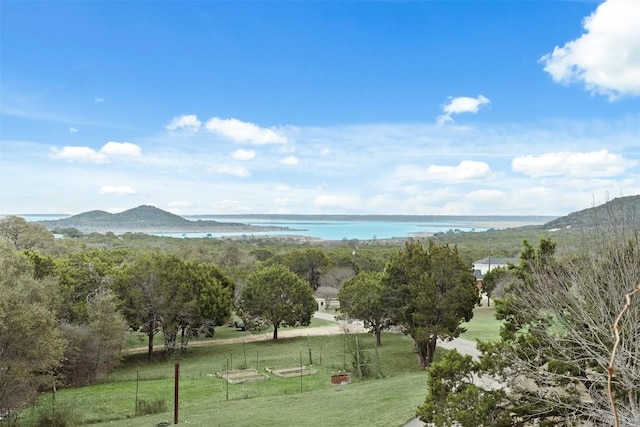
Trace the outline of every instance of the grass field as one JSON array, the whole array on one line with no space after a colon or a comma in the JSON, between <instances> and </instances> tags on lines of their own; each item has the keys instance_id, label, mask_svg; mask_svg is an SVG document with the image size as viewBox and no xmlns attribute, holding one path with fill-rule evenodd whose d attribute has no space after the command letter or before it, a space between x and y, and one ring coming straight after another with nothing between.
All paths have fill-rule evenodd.
<instances>
[{"instance_id":1,"label":"grass field","mask_svg":"<svg viewBox=\"0 0 640 427\"><path fill-rule=\"evenodd\" d=\"M54 396L50 393L42 396L32 411L63 412L68 408L79 424L99 426L128 427L155 426L164 422L173 423L174 363L180 363L180 388L179 423L195 426L378 426L401 426L414 416L416 408L424 399L426 388L424 371L419 369L410 339L400 334L384 333L376 362L372 336L368 334L357 335L359 344L373 360L370 366L373 372L380 366L381 379L359 379L352 372L352 382L348 385L330 386L330 374L346 369L353 372L351 351L356 335L314 336L222 345L212 345L190 348L186 355L177 354L169 361L158 360L148 363L145 354L129 355L104 383L82 388L59 390ZM286 378L275 378L259 383L230 385L214 373L228 369L252 368L264 373L266 367L297 365L311 365L319 372L315 375ZM493 308L477 307L464 338L497 339L499 324L493 317ZM166 407L157 414L135 416L136 402L162 402ZM218 340L248 336L231 328L222 327L215 335ZM314 319L314 327L333 323ZM27 426L31 417L27 412L22 426Z\"/></svg>"},{"instance_id":2,"label":"grass field","mask_svg":"<svg viewBox=\"0 0 640 427\"><path fill-rule=\"evenodd\" d=\"M474 316L471 321L462 325L468 330L460 336L463 338L471 340L494 341L499 340L499 333L502 322L495 319L495 309L493 300L488 308L487 304L485 299L482 306L476 307L474 310Z\"/></svg>"}]
</instances>

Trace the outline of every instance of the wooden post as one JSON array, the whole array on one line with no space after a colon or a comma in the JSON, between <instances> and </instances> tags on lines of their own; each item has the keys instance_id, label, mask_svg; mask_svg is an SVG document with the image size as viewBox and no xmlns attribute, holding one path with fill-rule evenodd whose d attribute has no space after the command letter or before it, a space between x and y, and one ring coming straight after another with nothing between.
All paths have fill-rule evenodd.
<instances>
[{"instance_id":1,"label":"wooden post","mask_svg":"<svg viewBox=\"0 0 640 427\"><path fill-rule=\"evenodd\" d=\"M175 363L174 386L174 424L178 424L179 416L179 363Z\"/></svg>"}]
</instances>

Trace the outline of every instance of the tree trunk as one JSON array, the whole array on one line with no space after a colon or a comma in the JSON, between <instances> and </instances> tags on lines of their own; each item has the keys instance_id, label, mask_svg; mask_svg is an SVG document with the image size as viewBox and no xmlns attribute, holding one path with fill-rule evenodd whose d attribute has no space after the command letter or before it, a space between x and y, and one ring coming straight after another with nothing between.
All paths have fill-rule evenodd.
<instances>
[{"instance_id":1,"label":"tree trunk","mask_svg":"<svg viewBox=\"0 0 640 427\"><path fill-rule=\"evenodd\" d=\"M381 334L382 328L380 325L376 325L374 331L375 331L376 345L377 347L381 346Z\"/></svg>"},{"instance_id":2,"label":"tree trunk","mask_svg":"<svg viewBox=\"0 0 640 427\"><path fill-rule=\"evenodd\" d=\"M148 328L148 361L151 361L153 349L153 342L155 327L154 322L152 319L149 323Z\"/></svg>"},{"instance_id":3,"label":"tree trunk","mask_svg":"<svg viewBox=\"0 0 640 427\"><path fill-rule=\"evenodd\" d=\"M437 337L433 336L427 341L418 341L414 340L414 347L416 351L419 365L426 370L430 366L433 361L435 353L437 341Z\"/></svg>"},{"instance_id":4,"label":"tree trunk","mask_svg":"<svg viewBox=\"0 0 640 427\"><path fill-rule=\"evenodd\" d=\"M278 333L278 326L274 325L273 338L273 340L277 340L278 338L277 331Z\"/></svg>"}]
</instances>

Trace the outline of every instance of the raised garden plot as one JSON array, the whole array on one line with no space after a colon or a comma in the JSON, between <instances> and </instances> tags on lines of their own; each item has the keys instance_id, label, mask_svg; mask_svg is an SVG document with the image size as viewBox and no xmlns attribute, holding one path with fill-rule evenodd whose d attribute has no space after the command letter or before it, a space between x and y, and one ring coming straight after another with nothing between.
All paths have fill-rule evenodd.
<instances>
[{"instance_id":1,"label":"raised garden plot","mask_svg":"<svg viewBox=\"0 0 640 427\"><path fill-rule=\"evenodd\" d=\"M309 367L303 366L297 365L299 366L280 367L268 368L270 367L265 368L268 372L276 376L284 378L298 377L308 375L313 375L317 374L317 370Z\"/></svg>"},{"instance_id":2,"label":"raised garden plot","mask_svg":"<svg viewBox=\"0 0 640 427\"><path fill-rule=\"evenodd\" d=\"M269 380L269 378L267 375L261 374L257 371L253 369L243 369L241 370L232 370L226 371L216 372L216 376L220 378L225 379L230 384L240 384L245 383L262 381Z\"/></svg>"}]
</instances>

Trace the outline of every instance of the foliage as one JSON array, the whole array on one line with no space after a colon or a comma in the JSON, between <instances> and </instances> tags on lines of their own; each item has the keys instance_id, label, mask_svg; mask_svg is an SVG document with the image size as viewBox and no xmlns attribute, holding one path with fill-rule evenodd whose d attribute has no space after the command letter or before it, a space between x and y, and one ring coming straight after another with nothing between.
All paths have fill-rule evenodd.
<instances>
[{"instance_id":1,"label":"foliage","mask_svg":"<svg viewBox=\"0 0 640 427\"><path fill-rule=\"evenodd\" d=\"M459 336L464 330L460 323L471 319L478 297L475 279L467 265L460 258L456 248L445 245L438 245L431 241L425 249L419 241L409 241L389 262L384 280L385 292L384 300L390 311L393 323L401 327L406 334L412 337L420 366L428 367L433 360L438 339L452 339Z\"/></svg>"},{"instance_id":2,"label":"foliage","mask_svg":"<svg viewBox=\"0 0 640 427\"><path fill-rule=\"evenodd\" d=\"M34 397L39 386L53 384L52 370L59 365L62 358L63 341L56 327L55 310L56 299L55 288L47 279L34 279L34 273L29 261L15 250L12 243L0 238L0 408L15 410L26 404Z\"/></svg>"},{"instance_id":3,"label":"foliage","mask_svg":"<svg viewBox=\"0 0 640 427\"><path fill-rule=\"evenodd\" d=\"M424 423L432 423L438 426L458 425L462 427L497 426L511 426L511 417L498 406L503 402L504 391L500 389L494 390L486 390L474 384L474 379L471 373L476 368L476 364L469 355L461 355L454 349L445 354L441 360L432 364L427 371L427 383L428 393L424 403L418 408L417 415Z\"/></svg>"},{"instance_id":4,"label":"foliage","mask_svg":"<svg viewBox=\"0 0 640 427\"><path fill-rule=\"evenodd\" d=\"M62 382L66 385L85 385L99 380L106 376L119 362L122 350L128 339L128 331L125 319L117 310L114 294L109 290L105 290L92 297L89 303L88 323L74 324L63 322L59 326L67 342L64 361L61 371Z\"/></svg>"},{"instance_id":5,"label":"foliage","mask_svg":"<svg viewBox=\"0 0 640 427\"><path fill-rule=\"evenodd\" d=\"M181 333L181 348L185 351L189 336L206 325L214 326L224 324L231 314L235 285L215 266L194 261L185 262L173 255L157 252L140 255L135 262L124 267L113 286L121 299L121 307L131 327L143 330L148 336L148 356L150 360L153 350L153 337L161 328L164 336L166 357L175 350L178 333ZM209 328L208 333L213 333Z\"/></svg>"},{"instance_id":6,"label":"foliage","mask_svg":"<svg viewBox=\"0 0 640 427\"><path fill-rule=\"evenodd\" d=\"M376 337L376 345L381 345L381 334L382 330L390 325L390 314L388 313L387 306L384 301L384 273L380 272L363 272L348 280L339 290L338 297L340 304L340 311L345 317L364 321L366 325Z\"/></svg>"},{"instance_id":7,"label":"foliage","mask_svg":"<svg viewBox=\"0 0 640 427\"><path fill-rule=\"evenodd\" d=\"M148 415L153 414L162 413L167 411L167 404L165 399L158 399L149 401L142 399L137 402L136 415Z\"/></svg>"},{"instance_id":8,"label":"foliage","mask_svg":"<svg viewBox=\"0 0 640 427\"><path fill-rule=\"evenodd\" d=\"M50 408L43 408L39 413L34 427L69 427L78 425L78 415L72 408L65 406L66 407Z\"/></svg>"},{"instance_id":9,"label":"foliage","mask_svg":"<svg viewBox=\"0 0 640 427\"><path fill-rule=\"evenodd\" d=\"M242 289L237 303L239 311L243 317L261 317L274 327L273 339L277 339L278 328L285 325L289 326L308 325L316 308L316 303L309 285L286 267L276 264L271 266L261 267L249 276L246 284Z\"/></svg>"},{"instance_id":10,"label":"foliage","mask_svg":"<svg viewBox=\"0 0 640 427\"><path fill-rule=\"evenodd\" d=\"M307 281L313 291L317 290L320 285L320 277L325 268L330 267L330 260L325 251L318 248L309 248L302 250L295 249L290 251L278 258L276 262L281 264L287 267L301 278Z\"/></svg>"},{"instance_id":11,"label":"foliage","mask_svg":"<svg viewBox=\"0 0 640 427\"><path fill-rule=\"evenodd\" d=\"M28 249L45 249L54 244L54 235L43 226L27 222L24 218L16 216L8 216L0 219L0 238L6 238L17 250Z\"/></svg>"},{"instance_id":12,"label":"foliage","mask_svg":"<svg viewBox=\"0 0 640 427\"><path fill-rule=\"evenodd\" d=\"M505 321L500 342L479 344L482 353L480 365L464 367L465 372L492 376L504 386L505 394L494 408L484 408L477 416L477 425L491 425L496 409L505 414L513 415L512 425L599 425L640 426L640 368L638 361L640 342L640 231L636 225L613 220L596 230L585 230L583 245L575 251L559 250L553 242L543 238L537 248L525 242L520 265L516 270L504 299L499 300L497 316ZM445 404L453 406L456 387L448 387ZM617 341L613 331L615 323L621 340ZM459 423L464 414L459 414L455 418ZM439 425L450 425L442 421Z\"/></svg>"},{"instance_id":13,"label":"foliage","mask_svg":"<svg viewBox=\"0 0 640 427\"><path fill-rule=\"evenodd\" d=\"M130 254L127 250L121 250L86 249L66 256L59 257L54 260L53 273L58 280L58 285L62 301L58 315L60 319L70 322L77 322L84 323L88 322L89 309L88 302L96 295L104 292L109 289L117 270Z\"/></svg>"},{"instance_id":14,"label":"foliage","mask_svg":"<svg viewBox=\"0 0 640 427\"><path fill-rule=\"evenodd\" d=\"M490 304L491 297L494 292L497 288L503 284L505 280L508 280L509 272L506 268L502 267L497 267L492 269L483 276L482 281L482 290L487 296L487 304Z\"/></svg>"}]
</instances>

